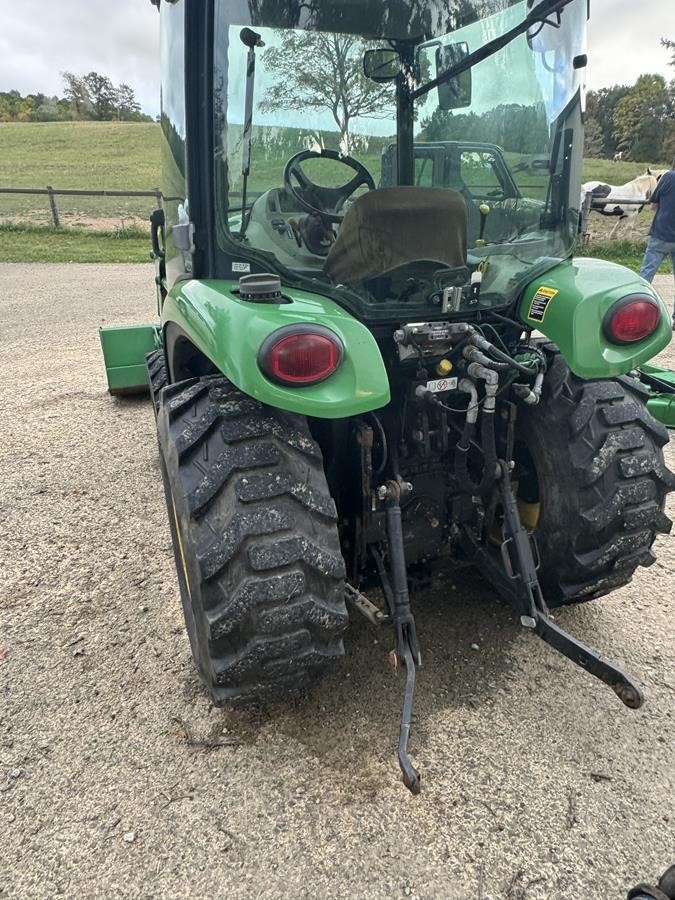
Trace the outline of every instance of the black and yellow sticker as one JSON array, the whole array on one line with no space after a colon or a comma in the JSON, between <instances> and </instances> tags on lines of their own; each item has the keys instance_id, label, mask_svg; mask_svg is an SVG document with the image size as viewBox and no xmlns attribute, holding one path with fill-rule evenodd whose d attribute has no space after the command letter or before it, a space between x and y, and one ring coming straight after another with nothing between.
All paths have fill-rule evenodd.
<instances>
[{"instance_id":1,"label":"black and yellow sticker","mask_svg":"<svg viewBox=\"0 0 675 900\"><path fill-rule=\"evenodd\" d=\"M528 318L539 323L543 322L549 305L552 299L558 294L558 290L546 287L541 287L537 289L531 302Z\"/></svg>"}]
</instances>

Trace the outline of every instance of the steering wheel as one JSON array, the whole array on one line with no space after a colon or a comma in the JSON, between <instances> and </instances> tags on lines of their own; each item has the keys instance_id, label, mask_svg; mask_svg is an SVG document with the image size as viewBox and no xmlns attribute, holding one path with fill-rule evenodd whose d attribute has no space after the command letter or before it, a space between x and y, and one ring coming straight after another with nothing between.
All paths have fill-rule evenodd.
<instances>
[{"instance_id":1,"label":"steering wheel","mask_svg":"<svg viewBox=\"0 0 675 900\"><path fill-rule=\"evenodd\" d=\"M322 216L326 221L338 223L342 221L343 215L337 214L348 198L362 185L366 185L370 191L375 189L375 183L370 173L361 163L349 156L341 156L337 151L324 149L320 151L304 150L290 158L285 167L283 177L284 187L305 211ZM355 171L356 175L348 182L341 187L333 188L319 186L310 181L301 168L301 163L309 159L327 159L341 163ZM296 179L299 189L291 180Z\"/></svg>"}]
</instances>

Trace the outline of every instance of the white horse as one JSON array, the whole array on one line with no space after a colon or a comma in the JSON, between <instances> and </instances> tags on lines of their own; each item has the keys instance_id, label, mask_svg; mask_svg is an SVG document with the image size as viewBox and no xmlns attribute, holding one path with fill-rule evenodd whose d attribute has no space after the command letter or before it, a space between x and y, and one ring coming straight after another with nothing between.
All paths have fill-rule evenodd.
<instances>
[{"instance_id":1,"label":"white horse","mask_svg":"<svg viewBox=\"0 0 675 900\"><path fill-rule=\"evenodd\" d=\"M652 195L660 178L667 170L653 171L648 168L645 173L622 185L618 186L611 185L598 181L585 182L582 186L582 206L587 194L591 193L591 204L590 209L606 216L614 216L619 218L610 235L610 239L614 238L621 223L625 223L624 237L630 234L634 227L636 219Z\"/></svg>"}]
</instances>

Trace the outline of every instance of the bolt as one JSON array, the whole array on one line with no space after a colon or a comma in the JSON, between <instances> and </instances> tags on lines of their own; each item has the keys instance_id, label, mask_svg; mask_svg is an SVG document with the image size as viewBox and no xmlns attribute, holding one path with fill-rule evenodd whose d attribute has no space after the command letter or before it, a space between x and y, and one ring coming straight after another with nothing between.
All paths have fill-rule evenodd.
<instances>
[{"instance_id":1,"label":"bolt","mask_svg":"<svg viewBox=\"0 0 675 900\"><path fill-rule=\"evenodd\" d=\"M408 494L413 492L413 484L409 482L404 482L403 487L406 493L408 493Z\"/></svg>"},{"instance_id":2,"label":"bolt","mask_svg":"<svg viewBox=\"0 0 675 900\"><path fill-rule=\"evenodd\" d=\"M379 500L385 500L388 493L388 489L386 485L380 485L377 490L377 496Z\"/></svg>"}]
</instances>

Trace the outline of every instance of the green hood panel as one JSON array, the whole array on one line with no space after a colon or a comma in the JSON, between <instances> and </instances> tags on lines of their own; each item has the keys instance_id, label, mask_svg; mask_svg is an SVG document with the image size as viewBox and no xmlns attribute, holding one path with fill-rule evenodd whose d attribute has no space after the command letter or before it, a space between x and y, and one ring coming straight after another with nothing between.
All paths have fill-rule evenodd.
<instances>
[{"instance_id":1,"label":"green hood panel","mask_svg":"<svg viewBox=\"0 0 675 900\"><path fill-rule=\"evenodd\" d=\"M525 290L520 306L520 318L527 325L541 332L558 346L570 369L578 376L585 379L611 377L623 374L652 358L668 344L672 337L671 318L660 298L649 283L627 268L610 262L588 258L577 258L557 266L530 284ZM609 342L603 333L602 324L606 312L614 303L635 292L656 299L662 309L661 322L653 335L641 342L627 345L616 345Z\"/></svg>"},{"instance_id":2,"label":"green hood panel","mask_svg":"<svg viewBox=\"0 0 675 900\"><path fill-rule=\"evenodd\" d=\"M261 304L241 300L235 292L239 283L232 281L193 281L178 282L163 303L162 328L173 322L191 341L240 390L266 404L295 413L324 418L348 417L385 406L390 400L388 376L378 347L370 331L330 299L304 291L284 289L284 295L293 302L280 304ZM267 337L279 328L296 324L320 325L332 330L341 340L345 350L342 363L335 373L319 384L307 387L291 388L276 384L266 378L257 365L258 350Z\"/></svg>"}]
</instances>

